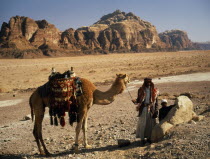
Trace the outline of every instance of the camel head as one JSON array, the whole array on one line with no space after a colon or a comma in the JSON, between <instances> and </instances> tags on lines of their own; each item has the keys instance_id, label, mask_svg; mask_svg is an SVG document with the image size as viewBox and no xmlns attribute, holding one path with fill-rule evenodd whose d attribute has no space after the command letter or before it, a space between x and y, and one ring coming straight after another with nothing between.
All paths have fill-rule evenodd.
<instances>
[{"instance_id":1,"label":"camel head","mask_svg":"<svg viewBox=\"0 0 210 159\"><path fill-rule=\"evenodd\" d=\"M128 82L129 84L130 79L129 79L128 75L124 74L116 74L117 78L115 79L120 81L121 84L122 82L122 87L119 93L122 93L125 89Z\"/></svg>"},{"instance_id":2,"label":"camel head","mask_svg":"<svg viewBox=\"0 0 210 159\"><path fill-rule=\"evenodd\" d=\"M116 74L117 78L123 80L124 84L127 85L127 83L131 82L130 81L130 79L128 75L124 74L119 73L121 74Z\"/></svg>"}]
</instances>

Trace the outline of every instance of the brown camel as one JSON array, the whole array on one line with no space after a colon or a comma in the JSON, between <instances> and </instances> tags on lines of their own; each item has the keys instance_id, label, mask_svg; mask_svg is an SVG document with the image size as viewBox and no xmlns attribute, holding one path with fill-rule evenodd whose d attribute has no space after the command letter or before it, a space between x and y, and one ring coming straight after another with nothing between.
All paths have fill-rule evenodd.
<instances>
[{"instance_id":1,"label":"brown camel","mask_svg":"<svg viewBox=\"0 0 210 159\"><path fill-rule=\"evenodd\" d=\"M107 105L113 102L116 96L124 91L129 80L128 76L125 74L118 74L115 76L117 76L115 80L110 89L105 92L99 91L101 90L96 89L95 85L90 82L89 80L82 78L81 77L83 94L81 96L77 97L79 108L79 119L76 126L76 135L74 147L75 153L78 153L78 139L81 128L82 128L84 137L84 140L83 138L85 148L90 148L92 147L88 145L87 140L87 113L90 107L94 104L103 105ZM43 140L42 135L42 122L44 117L45 107L49 107L49 97L42 98L39 94L37 89L31 96L29 101L31 109L32 121L35 114L35 122L33 132L40 154L44 155L48 155L50 154L47 149ZM42 150L41 146L42 144L44 151ZM40 144L41 141L41 145Z\"/></svg>"}]
</instances>

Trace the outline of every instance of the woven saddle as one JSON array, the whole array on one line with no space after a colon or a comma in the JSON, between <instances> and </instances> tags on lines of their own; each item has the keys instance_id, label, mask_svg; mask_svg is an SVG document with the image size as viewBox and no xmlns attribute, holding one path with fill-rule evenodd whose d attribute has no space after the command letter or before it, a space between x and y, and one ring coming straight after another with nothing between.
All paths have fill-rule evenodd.
<instances>
[{"instance_id":1,"label":"woven saddle","mask_svg":"<svg viewBox=\"0 0 210 159\"><path fill-rule=\"evenodd\" d=\"M50 107L49 111L50 117L50 121L51 125L54 125L58 126L58 118L61 126L64 127L65 125L65 118L66 112L68 112L69 118L69 124L72 126L74 122L78 122L79 118L78 109L78 105L76 97L82 95L82 83L79 77L75 77L75 75L72 68L71 72L70 69L62 74L58 72L53 71L52 73L49 77L50 95Z\"/></svg>"}]
</instances>

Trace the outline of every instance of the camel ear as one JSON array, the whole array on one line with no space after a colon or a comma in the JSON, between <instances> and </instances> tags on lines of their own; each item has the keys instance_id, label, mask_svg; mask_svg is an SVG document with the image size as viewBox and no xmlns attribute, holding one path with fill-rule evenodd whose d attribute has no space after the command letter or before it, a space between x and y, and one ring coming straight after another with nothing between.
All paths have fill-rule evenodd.
<instances>
[{"instance_id":1,"label":"camel ear","mask_svg":"<svg viewBox=\"0 0 210 159\"><path fill-rule=\"evenodd\" d=\"M125 78L126 76L126 74L117 74L115 75L119 78Z\"/></svg>"},{"instance_id":2,"label":"camel ear","mask_svg":"<svg viewBox=\"0 0 210 159\"><path fill-rule=\"evenodd\" d=\"M53 66L51 72L54 73L56 72L55 68Z\"/></svg>"},{"instance_id":3,"label":"camel ear","mask_svg":"<svg viewBox=\"0 0 210 159\"><path fill-rule=\"evenodd\" d=\"M125 78L127 75L125 74L121 76L123 77L121 78Z\"/></svg>"}]
</instances>

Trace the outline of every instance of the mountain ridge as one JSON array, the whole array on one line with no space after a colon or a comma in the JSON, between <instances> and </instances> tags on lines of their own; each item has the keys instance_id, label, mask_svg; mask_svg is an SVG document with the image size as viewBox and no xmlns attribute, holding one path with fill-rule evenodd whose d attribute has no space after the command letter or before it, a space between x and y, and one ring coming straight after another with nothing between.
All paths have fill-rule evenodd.
<instances>
[{"instance_id":1,"label":"mountain ridge","mask_svg":"<svg viewBox=\"0 0 210 159\"><path fill-rule=\"evenodd\" d=\"M3 22L0 33L0 47L4 49L12 49L21 50L25 55L24 50L41 50L45 56L57 56L57 52L67 52L65 53L72 52L94 53L123 52L131 52L154 51L176 50L191 49L198 49L199 47L192 42L184 31L173 30L172 33L166 32L158 34L155 26L132 13L132 12L127 13L117 10L112 13L103 16L95 23L87 27L81 27L77 29L70 28L63 31L61 31L45 20L38 20L36 21L28 17L20 16L11 17L9 23ZM5 52L3 56L7 56ZM0 52L2 56L2 51L0 51Z\"/></svg>"}]
</instances>

